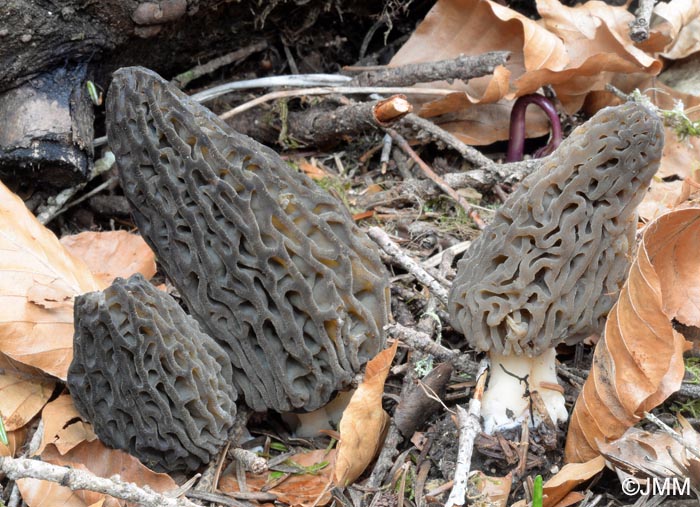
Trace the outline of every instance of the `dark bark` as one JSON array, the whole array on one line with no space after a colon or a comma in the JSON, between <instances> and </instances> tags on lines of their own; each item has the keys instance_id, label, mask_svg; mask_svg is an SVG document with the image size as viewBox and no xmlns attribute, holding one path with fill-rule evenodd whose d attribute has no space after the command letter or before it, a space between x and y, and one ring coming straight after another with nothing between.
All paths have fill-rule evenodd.
<instances>
[{"instance_id":1,"label":"dark bark","mask_svg":"<svg viewBox=\"0 0 700 507\"><path fill-rule=\"evenodd\" d=\"M366 29L382 11L383 5L365 0L359 2L347 0L275 0L268 2L235 2L219 0L154 0L143 2L132 0L66 0L59 2L48 0L0 0L0 100L5 110L16 121L12 131L5 127L8 138L0 142L0 174L17 176L26 181L27 177L60 186L72 185L84 179L90 172L93 110L84 93L86 79L90 79L106 90L114 70L124 66L140 65L155 70L167 78L240 48L267 47L263 56L251 51L255 60L246 69L249 74L284 73L289 58L278 48L287 45L301 72L333 71L357 57L356 49ZM54 79L61 72L69 76L83 75L80 81L71 83L59 93L61 132L51 131L29 139L25 134L34 130L33 119L15 112L31 103L34 90L39 89L49 104L53 97L41 89L46 80ZM329 43L337 32L332 28L342 20L357 28L336 47ZM26 148L38 143L43 147L38 153ZM7 97L7 92L16 93L24 87L30 91ZM325 66L318 55L327 58ZM65 100L65 92L70 92L70 99ZM311 52L316 58L305 58Z\"/></svg>"}]
</instances>

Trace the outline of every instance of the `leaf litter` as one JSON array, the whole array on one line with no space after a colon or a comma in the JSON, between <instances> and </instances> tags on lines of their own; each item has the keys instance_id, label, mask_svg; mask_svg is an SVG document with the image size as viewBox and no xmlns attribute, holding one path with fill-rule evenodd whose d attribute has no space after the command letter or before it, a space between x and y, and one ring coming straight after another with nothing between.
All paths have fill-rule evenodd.
<instances>
[{"instance_id":1,"label":"leaf litter","mask_svg":"<svg viewBox=\"0 0 700 507\"><path fill-rule=\"evenodd\" d=\"M627 93L638 87L658 106L670 110L682 99L685 109L700 105L700 99L658 82L663 58L681 59L700 50L697 1L677 0L656 5L649 41L634 45L628 38L628 23L634 18L626 9L595 1L569 8L554 0L540 0L536 3L540 18L537 22L499 3L482 0L440 0L390 64L397 65L505 49L512 52L511 59L491 76L449 84L456 92L442 99L419 102L419 112L470 144L483 145L507 138L509 110L514 98L547 87L553 91L565 116L583 110L589 114L618 100L604 88L609 83ZM593 368L581 391L568 433L567 454L572 462L544 483L544 507L569 505L581 499L572 490L591 480L603 467L602 455L612 463L640 464L650 457L698 481L699 462L668 436L638 429L634 424L679 388L683 373L684 337L672 327L672 320L699 327L697 242L700 211L697 207L700 184L700 147L696 138L679 139L669 126L661 169L639 212L646 224L638 254L618 306L612 311L604 339L599 343ZM17 454L32 420L40 414L45 426L40 452L45 461L89 469L105 478L118 473L161 491L176 488L173 479L149 472L130 456L104 448L77 414L67 393L49 402L71 359L72 327L72 301L76 295L106 286L115 276L125 276L138 271L149 277L155 275L155 259L138 235L123 233L81 233L78 237L58 239L37 221L17 197L0 184L0 350L4 370L0 377L0 409L10 442L9 447L0 445L0 454ZM331 501L330 485L347 485L365 476L382 443L384 430L390 418L382 406L385 382L398 342L369 366L354 405L351 401L340 427L339 450L299 452L290 457L301 470L271 489L287 505L324 505ZM51 497L55 505L81 506L105 504L104 495L71 491L43 481L27 479L18 482L23 499L32 507ZM531 137L545 134L549 129L541 114L528 112L528 130ZM303 160L299 167L316 180L335 176L321 165ZM393 208L357 210L358 219L374 219L379 213L400 218L402 211ZM247 488L264 489L272 477L247 475ZM235 473L224 474L219 484L220 491L236 491ZM433 250L411 239L404 245L420 257ZM681 419L681 430L688 439L697 439L697 434ZM486 496L507 505L495 492Z\"/></svg>"}]
</instances>

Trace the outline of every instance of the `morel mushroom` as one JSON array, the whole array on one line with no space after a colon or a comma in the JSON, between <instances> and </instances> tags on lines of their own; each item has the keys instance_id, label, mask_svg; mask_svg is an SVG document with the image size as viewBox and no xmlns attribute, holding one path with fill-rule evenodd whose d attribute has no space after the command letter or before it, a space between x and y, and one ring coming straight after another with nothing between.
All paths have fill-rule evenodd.
<instances>
[{"instance_id":1,"label":"morel mushroom","mask_svg":"<svg viewBox=\"0 0 700 507\"><path fill-rule=\"evenodd\" d=\"M627 274L637 221L636 211L659 164L663 145L663 124L654 112L637 103L628 103L618 107L604 109L573 132L538 170L526 178L498 211L490 225L472 245L461 261L449 297L449 311L454 327L463 333L475 349L489 352L492 366L490 380L482 402L485 431L491 432L511 426L528 414L529 401L525 395L526 379L530 390L539 392L553 421L565 421L568 416L562 393L556 390L555 346L561 342L574 343L594 332L600 332Z\"/></svg>"},{"instance_id":2,"label":"morel mushroom","mask_svg":"<svg viewBox=\"0 0 700 507\"><path fill-rule=\"evenodd\" d=\"M230 360L224 350L211 338L202 332L198 324L167 294L156 289L140 275L134 275L127 280L118 278L105 291L87 293L76 298L74 310L75 318L74 357L68 372L68 386L79 413L93 424L96 434L106 445L127 451L148 466L160 471L193 471L210 460L227 440L236 412L236 390L227 380L231 374Z\"/></svg>"},{"instance_id":3,"label":"morel mushroom","mask_svg":"<svg viewBox=\"0 0 700 507\"><path fill-rule=\"evenodd\" d=\"M335 390L346 387L362 364L383 348L388 309L388 277L373 243L356 227L344 206L302 174L292 171L275 152L236 132L210 112L151 71L141 68L124 68L115 73L107 98L107 126L109 142L116 157L122 184L141 234L155 251L164 270L179 291L192 315L227 351L233 365L233 381L249 406L256 410L314 410L327 402Z\"/></svg>"}]
</instances>

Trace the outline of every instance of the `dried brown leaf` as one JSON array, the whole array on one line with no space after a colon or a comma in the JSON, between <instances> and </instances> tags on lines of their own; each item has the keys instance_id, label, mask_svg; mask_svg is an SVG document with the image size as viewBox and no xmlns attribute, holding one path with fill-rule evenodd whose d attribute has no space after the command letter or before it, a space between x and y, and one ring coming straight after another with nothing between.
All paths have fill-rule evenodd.
<instances>
[{"instance_id":1,"label":"dried brown leaf","mask_svg":"<svg viewBox=\"0 0 700 507\"><path fill-rule=\"evenodd\" d=\"M475 490L473 498L483 498L488 499L488 505L491 507L507 507L507 501L511 491L513 478L511 473L503 477L495 477L489 476L478 470L469 477L469 493L471 498L473 486ZM473 505L479 505L478 501Z\"/></svg>"},{"instance_id":2,"label":"dried brown leaf","mask_svg":"<svg viewBox=\"0 0 700 507\"><path fill-rule=\"evenodd\" d=\"M310 162L305 159L301 159L298 163L300 169L309 177L314 180L321 180L331 175L329 173L321 167L314 163Z\"/></svg>"},{"instance_id":3,"label":"dried brown leaf","mask_svg":"<svg viewBox=\"0 0 700 507\"><path fill-rule=\"evenodd\" d=\"M300 507L316 505L321 507L330 503L332 497L328 486L331 480L336 451L315 450L309 452L301 453L291 456L289 460L305 468L329 462L328 466L320 468L313 474L292 474L282 482L265 491L278 495L278 501L293 507ZM269 474L255 475L251 473L246 473L246 485L250 491L259 491L270 483ZM224 493L239 492L240 488L234 472L221 477L218 488Z\"/></svg>"},{"instance_id":4,"label":"dried brown leaf","mask_svg":"<svg viewBox=\"0 0 700 507\"><path fill-rule=\"evenodd\" d=\"M684 441L689 447L687 448L667 433L659 430L652 432L645 431L634 427L630 428L617 440L607 443L601 443L600 450L610 466L616 471L623 481L626 477L632 476L643 479L648 478L665 478L671 475L681 478L689 478L693 488L698 489L700 485L700 462L688 449L698 449L700 445L700 436L683 417L679 415L679 421L681 425L680 433Z\"/></svg>"},{"instance_id":5,"label":"dried brown leaf","mask_svg":"<svg viewBox=\"0 0 700 507\"><path fill-rule=\"evenodd\" d=\"M100 287L83 262L69 254L52 232L39 223L20 199L0 183L0 289L0 352L17 361L33 366L64 380L72 357L73 317L73 297L85 292L96 290Z\"/></svg>"},{"instance_id":6,"label":"dried brown leaf","mask_svg":"<svg viewBox=\"0 0 700 507\"><path fill-rule=\"evenodd\" d=\"M354 482L364 471L376 455L382 444L389 417L382 407L382 397L384 390L384 385L397 349L398 340L392 346L378 354L367 363L363 382L358 387L344 412L339 425L340 439L333 477L334 483L341 486L346 486Z\"/></svg>"},{"instance_id":7,"label":"dried brown leaf","mask_svg":"<svg viewBox=\"0 0 700 507\"><path fill-rule=\"evenodd\" d=\"M651 410L679 388L685 370L683 360L684 338L672 328L671 319L682 317L687 325L700 326L698 308L700 304L700 271L697 264L697 238L700 233L700 207L670 211L647 226L638 252L618 301L608 315L604 339L599 342L594 353L593 367L576 403L569 428L566 447L566 461L575 462L587 461L598 455L601 443L618 438L641 418L643 412Z\"/></svg>"},{"instance_id":8,"label":"dried brown leaf","mask_svg":"<svg viewBox=\"0 0 700 507\"><path fill-rule=\"evenodd\" d=\"M108 478L118 474L123 481L134 483L142 487L149 486L152 490L162 493L175 489L177 485L168 475L153 472L143 465L135 458L121 451L109 449L98 440L82 443L63 455L52 445L48 445L41 455L41 460L54 464L89 471L100 477ZM74 507L87 507L104 500L106 495L82 490L73 492L68 488L52 483L35 479L21 479L17 481L23 499L29 507L44 507L47 499L51 499L51 505Z\"/></svg>"},{"instance_id":9,"label":"dried brown leaf","mask_svg":"<svg viewBox=\"0 0 700 507\"><path fill-rule=\"evenodd\" d=\"M101 232L87 231L82 233L62 237L60 242L68 251L76 257L82 259L103 287L110 285L116 277L127 278L133 274L140 273L147 279L153 278L157 270L154 253L140 235L130 233L126 231L107 231Z\"/></svg>"},{"instance_id":10,"label":"dried brown leaf","mask_svg":"<svg viewBox=\"0 0 700 507\"><path fill-rule=\"evenodd\" d=\"M650 25L653 30L662 34L673 43L661 54L666 58L674 60L683 58L700 50L700 3L695 0L672 0L668 2L659 2L654 8L653 14Z\"/></svg>"},{"instance_id":11,"label":"dried brown leaf","mask_svg":"<svg viewBox=\"0 0 700 507\"><path fill-rule=\"evenodd\" d=\"M7 431L13 431L23 427L38 414L49 399L54 389L54 382L50 381L28 380L9 374L1 374L0 379L0 411Z\"/></svg>"},{"instance_id":12,"label":"dried brown leaf","mask_svg":"<svg viewBox=\"0 0 700 507\"><path fill-rule=\"evenodd\" d=\"M64 454L85 441L91 441L97 438L92 429L91 425L82 421L80 415L77 411L70 395L64 394L46 405L42 412L42 418L44 425L42 440L37 454L41 454L48 444L52 444L60 454Z\"/></svg>"},{"instance_id":13,"label":"dried brown leaf","mask_svg":"<svg viewBox=\"0 0 700 507\"><path fill-rule=\"evenodd\" d=\"M21 429L7 432L8 445L6 446L0 442L0 456L10 456L15 457L18 451L22 448L25 443L27 432L26 428Z\"/></svg>"},{"instance_id":14,"label":"dried brown leaf","mask_svg":"<svg viewBox=\"0 0 700 507\"><path fill-rule=\"evenodd\" d=\"M661 70L661 61L634 45L629 37L629 22L634 19L624 6L614 7L597 0L573 7L568 7L555 0L539 0L537 4L542 20L535 22L508 8L488 0L439 0L390 64L397 65L454 58L461 54L476 55L495 50L508 50L512 54L505 67L498 67L493 75L471 80L467 83L425 83L417 86L453 88L457 93L420 105L419 114L428 117L442 116L433 120L469 144L485 144L508 138L509 112L513 98L536 91L544 85L552 85L563 107L570 113L578 111L589 91L602 90L616 73L645 73L653 76ZM533 124L528 121L528 134L531 138L548 132L544 116L538 113ZM655 36L647 51L661 49L665 43ZM499 107L482 116L483 104L498 102Z\"/></svg>"},{"instance_id":15,"label":"dried brown leaf","mask_svg":"<svg viewBox=\"0 0 700 507\"><path fill-rule=\"evenodd\" d=\"M583 463L570 463L566 465L543 485L543 507L554 507L560 504L574 488L591 479L605 468L605 461L601 455L591 460Z\"/></svg>"}]
</instances>

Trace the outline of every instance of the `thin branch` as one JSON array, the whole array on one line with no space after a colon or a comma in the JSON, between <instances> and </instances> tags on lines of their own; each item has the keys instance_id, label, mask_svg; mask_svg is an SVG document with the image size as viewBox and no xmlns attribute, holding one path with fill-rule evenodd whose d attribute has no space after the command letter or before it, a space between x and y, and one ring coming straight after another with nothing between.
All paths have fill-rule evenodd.
<instances>
[{"instance_id":1,"label":"thin branch","mask_svg":"<svg viewBox=\"0 0 700 507\"><path fill-rule=\"evenodd\" d=\"M336 74L299 74L295 75L287 75L275 76L230 82L207 89L190 96L191 99L201 103L207 102L221 96L236 90L242 90L254 88L261 88L285 86L305 87L334 86L342 85L348 83L351 79L350 77Z\"/></svg>"},{"instance_id":2,"label":"thin branch","mask_svg":"<svg viewBox=\"0 0 700 507\"><path fill-rule=\"evenodd\" d=\"M196 66L189 70L176 76L171 82L180 89L185 88L189 82L212 72L220 68L243 60L252 54L263 50L268 47L267 41L262 40L217 58L211 60L204 64Z\"/></svg>"},{"instance_id":3,"label":"thin branch","mask_svg":"<svg viewBox=\"0 0 700 507\"><path fill-rule=\"evenodd\" d=\"M266 472L268 469L268 463L266 459L257 455L256 453L242 448L235 448L230 451L230 454L234 459L242 464L246 470L251 472L254 474L260 474Z\"/></svg>"},{"instance_id":4,"label":"thin branch","mask_svg":"<svg viewBox=\"0 0 700 507\"><path fill-rule=\"evenodd\" d=\"M115 498L137 503L146 507L200 507L185 498L174 499L137 486L132 483L125 482L115 478L105 479L83 470L60 466L33 459L22 458L0 457L0 471L4 472L10 479L16 480L26 478L38 479L56 483L74 490L86 490L109 495Z\"/></svg>"},{"instance_id":5,"label":"thin branch","mask_svg":"<svg viewBox=\"0 0 700 507\"><path fill-rule=\"evenodd\" d=\"M72 187L65 189L55 196L49 199L45 205L39 207L37 211L37 220L41 223L45 225L67 209L96 193L96 189L76 201L68 204L69 200L82 189L86 186L88 182L109 170L115 162L115 158L111 151L106 151L101 159L95 162L93 171L88 181L84 182ZM98 187L101 191L105 184Z\"/></svg>"},{"instance_id":6,"label":"thin branch","mask_svg":"<svg viewBox=\"0 0 700 507\"><path fill-rule=\"evenodd\" d=\"M447 304L447 298L448 294L447 289L443 286L416 261L402 251L400 247L392 240L385 231L378 227L373 227L369 229L368 234L372 240L380 246L383 250L417 279L421 283L430 289L433 294L444 304Z\"/></svg>"},{"instance_id":7,"label":"thin branch","mask_svg":"<svg viewBox=\"0 0 700 507\"><path fill-rule=\"evenodd\" d=\"M455 92L453 90L436 88L387 87L361 87L336 86L330 87L304 88L272 92L261 96L253 100L244 103L220 115L221 120L226 120L244 111L257 106L263 103L282 98L300 96L338 94L369 94L376 93L388 95L393 94L437 96L445 96Z\"/></svg>"},{"instance_id":8,"label":"thin branch","mask_svg":"<svg viewBox=\"0 0 700 507\"><path fill-rule=\"evenodd\" d=\"M398 121L412 110L412 106L403 95L394 95L389 98L375 101L354 103L331 110L315 108L300 112L290 113L288 120L289 135L295 139L320 145L336 141L342 136L364 131L369 127L380 128L387 127Z\"/></svg>"},{"instance_id":9,"label":"thin branch","mask_svg":"<svg viewBox=\"0 0 700 507\"><path fill-rule=\"evenodd\" d=\"M385 326L388 335L399 340L412 349L431 355L438 361L442 362L447 361L451 362L457 370L473 375L478 374L479 364L471 359L466 355L457 350L448 349L434 341L430 335L414 329L406 327L397 323Z\"/></svg>"},{"instance_id":10,"label":"thin branch","mask_svg":"<svg viewBox=\"0 0 700 507\"><path fill-rule=\"evenodd\" d=\"M387 131L392 138L404 152L410 156L418 165L425 175L461 206L469 217L475 222L480 229L484 229L484 224L479 218L472 206L456 191L451 187L422 160L410 146L406 140L393 129L387 129Z\"/></svg>"},{"instance_id":11,"label":"thin branch","mask_svg":"<svg viewBox=\"0 0 700 507\"><path fill-rule=\"evenodd\" d=\"M456 58L446 60L425 62L410 64L394 67L386 67L375 70L366 71L354 77L350 83L355 86L409 86L419 83L438 81L452 81L456 79L464 81L474 78L492 74L497 66L505 64L511 53L507 51L495 51L479 55L471 56L461 55Z\"/></svg>"},{"instance_id":12,"label":"thin branch","mask_svg":"<svg viewBox=\"0 0 700 507\"><path fill-rule=\"evenodd\" d=\"M694 445L684 439L682 435L677 432L653 414L648 412L644 413L645 418L660 428L662 431L670 436L696 458L700 459L700 451L694 447Z\"/></svg>"},{"instance_id":13,"label":"thin branch","mask_svg":"<svg viewBox=\"0 0 700 507\"><path fill-rule=\"evenodd\" d=\"M630 37L633 41L638 43L647 40L649 36L650 21L654 5L657 0L639 0L639 6L635 12L635 20L630 23Z\"/></svg>"},{"instance_id":14,"label":"thin branch","mask_svg":"<svg viewBox=\"0 0 700 507\"><path fill-rule=\"evenodd\" d=\"M487 361L483 359L480 365L475 389L467 410L460 406L456 406L459 430L459 441L457 463L455 471L453 488L445 505L449 507L453 505L461 506L465 504L466 498L468 478L471 467L471 461L475 438L481 430L480 418L481 412L481 404L486 378Z\"/></svg>"},{"instance_id":15,"label":"thin branch","mask_svg":"<svg viewBox=\"0 0 700 507\"><path fill-rule=\"evenodd\" d=\"M443 142L448 146L454 149L468 162L473 165L487 167L495 163L474 148L462 142L452 134L444 130L434 123L415 114L411 113L404 118L401 123L409 126L415 129L419 129L429 134L433 138Z\"/></svg>"}]
</instances>

